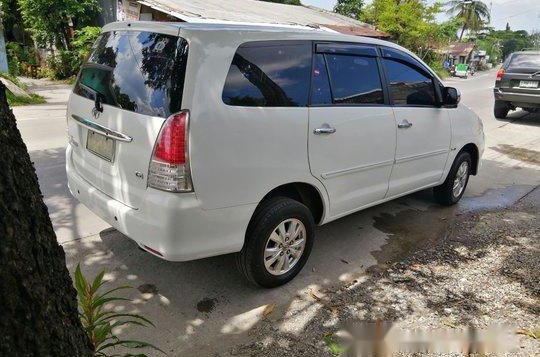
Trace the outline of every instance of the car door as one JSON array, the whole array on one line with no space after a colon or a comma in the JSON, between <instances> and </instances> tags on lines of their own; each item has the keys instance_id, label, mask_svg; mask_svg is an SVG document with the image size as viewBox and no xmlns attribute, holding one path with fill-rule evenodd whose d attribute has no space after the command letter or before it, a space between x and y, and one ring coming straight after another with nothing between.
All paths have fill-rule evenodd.
<instances>
[{"instance_id":1,"label":"car door","mask_svg":"<svg viewBox=\"0 0 540 357\"><path fill-rule=\"evenodd\" d=\"M382 60L390 96L393 107L397 132L397 137L395 161L392 171L387 197L399 195L433 185L441 180L448 155L451 139L451 131L450 120L447 108L442 108L440 104L440 84L425 67L422 63L406 53L398 50L382 48Z\"/></svg>"},{"instance_id":2,"label":"car door","mask_svg":"<svg viewBox=\"0 0 540 357\"><path fill-rule=\"evenodd\" d=\"M387 190L394 157L396 141L396 129L392 108L387 105L386 93L383 88L377 48L373 46L354 44L325 43L315 45L310 106L309 111L309 131L308 148L311 173L322 182L329 194L329 208L331 217L341 216L384 198Z\"/></svg>"}]
</instances>

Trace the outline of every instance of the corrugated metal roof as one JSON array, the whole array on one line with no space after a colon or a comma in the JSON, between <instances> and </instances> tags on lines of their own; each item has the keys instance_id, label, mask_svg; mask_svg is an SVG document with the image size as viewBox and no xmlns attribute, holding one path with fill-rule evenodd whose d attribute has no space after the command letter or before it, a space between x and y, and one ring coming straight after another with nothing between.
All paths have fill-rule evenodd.
<instances>
[{"instance_id":1,"label":"corrugated metal roof","mask_svg":"<svg viewBox=\"0 0 540 357\"><path fill-rule=\"evenodd\" d=\"M475 48L475 44L471 42L463 43L465 42L456 42L451 44L444 49L444 52L452 54L454 56L468 56L473 49Z\"/></svg>"},{"instance_id":2,"label":"corrugated metal roof","mask_svg":"<svg viewBox=\"0 0 540 357\"><path fill-rule=\"evenodd\" d=\"M384 34L380 33L372 26L348 17L325 10L313 7L288 5L254 0L140 0L139 3L169 14L186 22L197 22L203 20L215 20L237 22L283 24L309 26L320 25L338 30L345 28L351 34L351 28L356 29L355 34L376 37L384 37Z\"/></svg>"}]
</instances>

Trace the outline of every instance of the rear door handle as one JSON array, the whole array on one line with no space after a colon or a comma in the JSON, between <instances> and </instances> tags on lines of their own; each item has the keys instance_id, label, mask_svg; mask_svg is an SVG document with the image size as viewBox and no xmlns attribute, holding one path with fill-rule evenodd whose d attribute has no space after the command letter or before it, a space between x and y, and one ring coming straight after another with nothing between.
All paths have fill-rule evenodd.
<instances>
[{"instance_id":1,"label":"rear door handle","mask_svg":"<svg viewBox=\"0 0 540 357\"><path fill-rule=\"evenodd\" d=\"M406 119L403 119L402 121L398 123L398 128L408 128L412 126L413 124Z\"/></svg>"},{"instance_id":2,"label":"rear door handle","mask_svg":"<svg viewBox=\"0 0 540 357\"><path fill-rule=\"evenodd\" d=\"M329 124L325 123L320 127L313 130L315 131L313 131L315 135L327 134L331 134L336 132L336 129L330 126Z\"/></svg>"}]
</instances>

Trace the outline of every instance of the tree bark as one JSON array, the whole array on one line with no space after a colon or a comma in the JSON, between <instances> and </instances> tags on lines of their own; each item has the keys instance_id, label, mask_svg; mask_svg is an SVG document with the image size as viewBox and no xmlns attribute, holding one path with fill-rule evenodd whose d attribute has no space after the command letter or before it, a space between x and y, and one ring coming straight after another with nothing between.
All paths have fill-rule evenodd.
<instances>
[{"instance_id":1,"label":"tree bark","mask_svg":"<svg viewBox=\"0 0 540 357\"><path fill-rule=\"evenodd\" d=\"M14 116L7 104L4 84L0 84L0 356L53 356L58 357L91 356L92 345L80 322L77 309L76 293L66 266L64 251L57 241L38 183L37 177L25 145L17 128Z\"/></svg>"}]
</instances>

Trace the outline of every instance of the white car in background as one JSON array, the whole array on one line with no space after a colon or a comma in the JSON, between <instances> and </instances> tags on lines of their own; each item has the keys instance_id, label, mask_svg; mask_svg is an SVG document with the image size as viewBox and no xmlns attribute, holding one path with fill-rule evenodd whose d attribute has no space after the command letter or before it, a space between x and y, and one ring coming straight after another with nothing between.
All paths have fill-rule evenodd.
<instances>
[{"instance_id":1,"label":"white car in background","mask_svg":"<svg viewBox=\"0 0 540 357\"><path fill-rule=\"evenodd\" d=\"M78 76L67 110L69 144L66 153L67 180L73 196L148 252L166 260L183 261L236 252L239 270L251 281L268 288L289 282L305 265L314 242L315 227L360 210L425 188L433 188L437 202L447 205L456 203L463 195L470 174L476 175L484 145L482 125L476 114L460 104L458 90L444 86L438 77L412 53L390 42L309 29L261 25L131 22L107 24Z\"/></svg>"}]
</instances>

